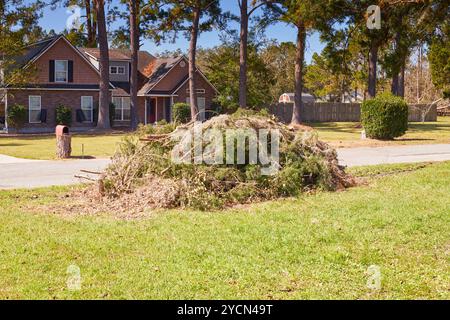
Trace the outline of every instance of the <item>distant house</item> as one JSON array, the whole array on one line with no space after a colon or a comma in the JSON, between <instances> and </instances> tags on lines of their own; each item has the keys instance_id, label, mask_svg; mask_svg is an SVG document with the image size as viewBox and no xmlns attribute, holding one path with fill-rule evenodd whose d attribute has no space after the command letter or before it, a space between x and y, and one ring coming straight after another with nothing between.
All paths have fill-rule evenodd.
<instances>
[{"instance_id":1,"label":"distant house","mask_svg":"<svg viewBox=\"0 0 450 320\"><path fill-rule=\"evenodd\" d=\"M285 93L281 95L279 99L279 103L294 103L294 99L295 95L294 93ZM311 94L303 93L302 94L302 101L305 103L313 103L315 102L315 98Z\"/></svg>"},{"instance_id":2,"label":"distant house","mask_svg":"<svg viewBox=\"0 0 450 320\"><path fill-rule=\"evenodd\" d=\"M26 68L32 65L36 66L37 74L29 84L22 88L6 87L7 97L3 103L3 117L7 113L8 105L19 104L24 105L28 111L28 120L22 132L52 132L56 124L55 110L60 104L72 108L72 130L83 130L95 128L98 109L100 72L99 67L100 49L74 47L64 36L60 35L38 42L27 47L22 56L16 58L17 68ZM189 102L188 69L188 59L184 56L160 59L145 51L139 51L139 66L138 119L140 123L150 124L163 120L170 122L172 118L172 104L179 102ZM130 84L131 50L110 50L110 84L111 100L114 105L114 125L123 127L130 126ZM201 115L209 110L217 91L201 71L197 68L196 87L197 102Z\"/></svg>"},{"instance_id":3,"label":"distant house","mask_svg":"<svg viewBox=\"0 0 450 320\"><path fill-rule=\"evenodd\" d=\"M351 91L353 92L346 93L341 96L341 97L337 96L333 96L327 95L321 98L318 98L316 102L332 102L353 103L360 103L364 101L364 97L363 93Z\"/></svg>"}]
</instances>

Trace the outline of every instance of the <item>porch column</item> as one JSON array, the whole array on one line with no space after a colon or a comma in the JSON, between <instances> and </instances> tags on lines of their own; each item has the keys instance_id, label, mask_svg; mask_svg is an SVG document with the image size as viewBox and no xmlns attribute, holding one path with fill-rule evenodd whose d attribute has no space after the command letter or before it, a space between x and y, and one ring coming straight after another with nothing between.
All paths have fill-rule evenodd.
<instances>
[{"instance_id":1,"label":"porch column","mask_svg":"<svg viewBox=\"0 0 450 320\"><path fill-rule=\"evenodd\" d=\"M147 107L148 109L147 102L148 104L147 99L147 97L144 97L144 125L147 125L148 120L146 119L148 119L147 114Z\"/></svg>"},{"instance_id":2,"label":"porch column","mask_svg":"<svg viewBox=\"0 0 450 320\"><path fill-rule=\"evenodd\" d=\"M170 98L170 122L173 122L173 109L174 101L174 97L173 94Z\"/></svg>"},{"instance_id":3,"label":"porch column","mask_svg":"<svg viewBox=\"0 0 450 320\"><path fill-rule=\"evenodd\" d=\"M155 97L155 123L157 123L159 121L158 116L158 99L159 101L158 97Z\"/></svg>"}]
</instances>

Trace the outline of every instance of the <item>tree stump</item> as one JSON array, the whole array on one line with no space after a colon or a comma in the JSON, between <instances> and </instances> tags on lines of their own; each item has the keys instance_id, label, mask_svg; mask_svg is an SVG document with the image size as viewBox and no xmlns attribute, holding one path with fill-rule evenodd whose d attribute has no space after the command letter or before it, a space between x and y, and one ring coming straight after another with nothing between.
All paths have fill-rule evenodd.
<instances>
[{"instance_id":1,"label":"tree stump","mask_svg":"<svg viewBox=\"0 0 450 320\"><path fill-rule=\"evenodd\" d=\"M65 159L70 158L72 150L71 145L71 135L65 134L64 135L60 135L56 136L56 154L57 158L61 159Z\"/></svg>"}]
</instances>

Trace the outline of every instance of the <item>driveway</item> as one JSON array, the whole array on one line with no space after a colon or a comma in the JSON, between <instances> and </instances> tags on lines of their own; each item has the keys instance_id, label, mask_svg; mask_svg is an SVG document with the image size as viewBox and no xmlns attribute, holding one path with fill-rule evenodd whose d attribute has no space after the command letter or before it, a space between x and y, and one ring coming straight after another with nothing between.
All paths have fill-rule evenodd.
<instances>
[{"instance_id":1,"label":"driveway","mask_svg":"<svg viewBox=\"0 0 450 320\"><path fill-rule=\"evenodd\" d=\"M59 161L26 160L0 155L0 189L29 188L64 185L69 185L88 181L75 178L76 175L90 176L80 171L82 170L95 171L103 171L111 160L105 159L75 160ZM440 145L420 145L379 147L375 148L366 147L362 148L340 149L338 151L339 160L342 165L351 166L404 163L425 162L450 161L450 144L444 144ZM91 175L90 178L96 178L96 175Z\"/></svg>"},{"instance_id":2,"label":"driveway","mask_svg":"<svg viewBox=\"0 0 450 320\"><path fill-rule=\"evenodd\" d=\"M95 172L104 170L109 163L108 159L71 160L59 161L53 161L31 160L21 159L0 155L0 189L29 188L70 185L88 181L75 178L75 175L89 176L93 178L97 177L85 173L81 173L81 169Z\"/></svg>"}]
</instances>

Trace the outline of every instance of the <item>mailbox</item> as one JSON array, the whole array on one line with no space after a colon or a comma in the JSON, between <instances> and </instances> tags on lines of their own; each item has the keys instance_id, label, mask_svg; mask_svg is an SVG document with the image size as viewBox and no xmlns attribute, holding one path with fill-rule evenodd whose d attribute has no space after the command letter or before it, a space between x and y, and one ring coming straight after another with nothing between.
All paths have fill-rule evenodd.
<instances>
[{"instance_id":1,"label":"mailbox","mask_svg":"<svg viewBox=\"0 0 450 320\"><path fill-rule=\"evenodd\" d=\"M70 158L72 150L71 145L71 136L69 133L69 127L62 125L58 125L55 130L56 138L56 154L57 158L61 159L65 159Z\"/></svg>"},{"instance_id":2,"label":"mailbox","mask_svg":"<svg viewBox=\"0 0 450 320\"><path fill-rule=\"evenodd\" d=\"M56 136L61 136L70 134L69 133L69 127L63 125L60 125L56 126L56 131L55 129Z\"/></svg>"}]
</instances>

